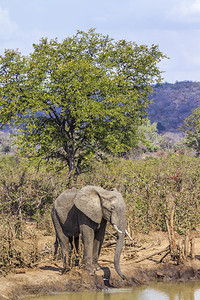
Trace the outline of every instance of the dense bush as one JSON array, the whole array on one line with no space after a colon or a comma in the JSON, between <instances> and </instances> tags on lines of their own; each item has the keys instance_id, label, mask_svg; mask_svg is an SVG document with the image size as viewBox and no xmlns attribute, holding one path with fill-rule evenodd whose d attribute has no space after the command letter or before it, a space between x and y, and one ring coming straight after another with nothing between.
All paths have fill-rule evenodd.
<instances>
[{"instance_id":1,"label":"dense bush","mask_svg":"<svg viewBox=\"0 0 200 300\"><path fill-rule=\"evenodd\" d=\"M147 232L152 229L161 230L166 230L166 218L169 218L173 206L175 206L175 229L180 233L184 233L189 229L195 228L200 222L200 214L199 210L200 200L200 159L196 157L179 153L174 153L167 156L155 157L148 157L144 160L136 161L130 161L122 159L112 159L105 164L98 162L94 162L91 171L80 176L76 184L78 189L88 184L101 186L106 189L117 188L123 195L127 204L127 215L128 225L135 231L143 231ZM15 158L6 156L2 158L0 162L0 169L1 173L0 184L1 195L0 202L1 213L8 215L15 215L19 218L35 218L44 215L48 207L50 208L54 199L66 188L66 182L67 174L48 171L44 166L39 171L32 165L24 160L19 163Z\"/></svg>"},{"instance_id":2,"label":"dense bush","mask_svg":"<svg viewBox=\"0 0 200 300\"><path fill-rule=\"evenodd\" d=\"M17 267L33 267L38 260L40 256L38 251L36 233L35 231L29 232L29 238L28 243L18 239L15 231L16 229L16 216L10 217L0 215L0 253L1 251L0 260L0 274L6 275L9 271L14 269ZM23 226L25 229L25 225L23 222ZM27 235L25 237L27 240Z\"/></svg>"},{"instance_id":3,"label":"dense bush","mask_svg":"<svg viewBox=\"0 0 200 300\"><path fill-rule=\"evenodd\" d=\"M175 207L175 213L174 220L175 230L180 233L185 233L190 229L195 229L200 222L200 159L179 153L174 153L167 156L154 158L150 157L140 161L113 160L110 164L104 165L100 164L96 164L95 169L92 173L86 175L79 179L80 185L91 184L99 185L107 189L115 187L123 194L127 204L127 216L128 226L134 231L138 231L147 232L152 229L159 230L166 230L166 219L170 218L172 208Z\"/></svg>"},{"instance_id":4,"label":"dense bush","mask_svg":"<svg viewBox=\"0 0 200 300\"><path fill-rule=\"evenodd\" d=\"M50 205L51 206L53 201L63 189L64 180L60 181L60 179L55 173L48 171L43 167L39 170L32 164L24 160L19 160L15 157L9 156L5 156L0 159L0 171L1 175L0 180L0 209L1 215L11 216L15 216L15 230L19 238L22 234L22 228L21 223L25 220L32 219L39 221L40 217L44 215Z\"/></svg>"}]
</instances>

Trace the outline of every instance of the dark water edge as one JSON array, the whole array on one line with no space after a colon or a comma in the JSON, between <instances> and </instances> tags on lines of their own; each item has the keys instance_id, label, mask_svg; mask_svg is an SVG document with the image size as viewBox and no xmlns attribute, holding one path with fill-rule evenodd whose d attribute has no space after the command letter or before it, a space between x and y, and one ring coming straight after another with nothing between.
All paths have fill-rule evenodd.
<instances>
[{"instance_id":1,"label":"dark water edge","mask_svg":"<svg viewBox=\"0 0 200 300\"><path fill-rule=\"evenodd\" d=\"M49 296L33 297L25 298L25 300L78 300L183 300L200 300L200 280L186 283L163 283L159 282L147 285L131 288L113 289L109 289L105 291L101 292L69 292L47 295Z\"/></svg>"}]
</instances>

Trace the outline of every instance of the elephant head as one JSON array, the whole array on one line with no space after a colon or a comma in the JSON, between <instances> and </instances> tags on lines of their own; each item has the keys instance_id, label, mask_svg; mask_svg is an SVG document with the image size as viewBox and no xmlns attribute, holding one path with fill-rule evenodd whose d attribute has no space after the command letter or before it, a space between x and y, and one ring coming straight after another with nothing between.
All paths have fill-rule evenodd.
<instances>
[{"instance_id":1,"label":"elephant head","mask_svg":"<svg viewBox=\"0 0 200 300\"><path fill-rule=\"evenodd\" d=\"M79 191L76 196L74 202L75 206L89 218L94 222L100 224L103 219L110 222L114 227L118 234L115 252L114 263L115 268L120 277L124 279L126 278L122 273L120 269L119 263L121 254L123 247L125 235L126 224L125 207L125 203L121 194L115 189L108 191L100 187L90 186L86 186Z\"/></svg>"}]
</instances>

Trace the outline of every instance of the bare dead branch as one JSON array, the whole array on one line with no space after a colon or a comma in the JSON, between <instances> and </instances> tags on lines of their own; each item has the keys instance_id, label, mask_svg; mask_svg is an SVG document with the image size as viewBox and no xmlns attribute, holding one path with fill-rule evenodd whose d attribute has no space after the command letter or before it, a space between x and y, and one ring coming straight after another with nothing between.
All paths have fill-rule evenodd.
<instances>
[{"instance_id":1,"label":"bare dead branch","mask_svg":"<svg viewBox=\"0 0 200 300\"><path fill-rule=\"evenodd\" d=\"M158 250L141 258L139 258L133 261L133 262L138 263L145 260L150 258L156 255L162 254L164 252L169 251L170 247L169 244L168 246L161 250Z\"/></svg>"}]
</instances>

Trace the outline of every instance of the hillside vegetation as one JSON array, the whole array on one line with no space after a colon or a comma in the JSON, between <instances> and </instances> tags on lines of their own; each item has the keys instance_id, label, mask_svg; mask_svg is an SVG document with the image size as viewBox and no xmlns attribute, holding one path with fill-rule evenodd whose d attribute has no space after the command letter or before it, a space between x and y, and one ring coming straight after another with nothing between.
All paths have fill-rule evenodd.
<instances>
[{"instance_id":1,"label":"hillside vegetation","mask_svg":"<svg viewBox=\"0 0 200 300\"><path fill-rule=\"evenodd\" d=\"M177 82L174 84L169 83L165 83L161 85L156 85L152 97L154 99L154 103L151 104L148 109L149 116L152 123L154 122L158 123L158 129L162 132L175 132L183 124L184 119L190 115L192 110L193 110L200 106L200 82L194 82L184 81L182 82Z\"/></svg>"}]
</instances>

